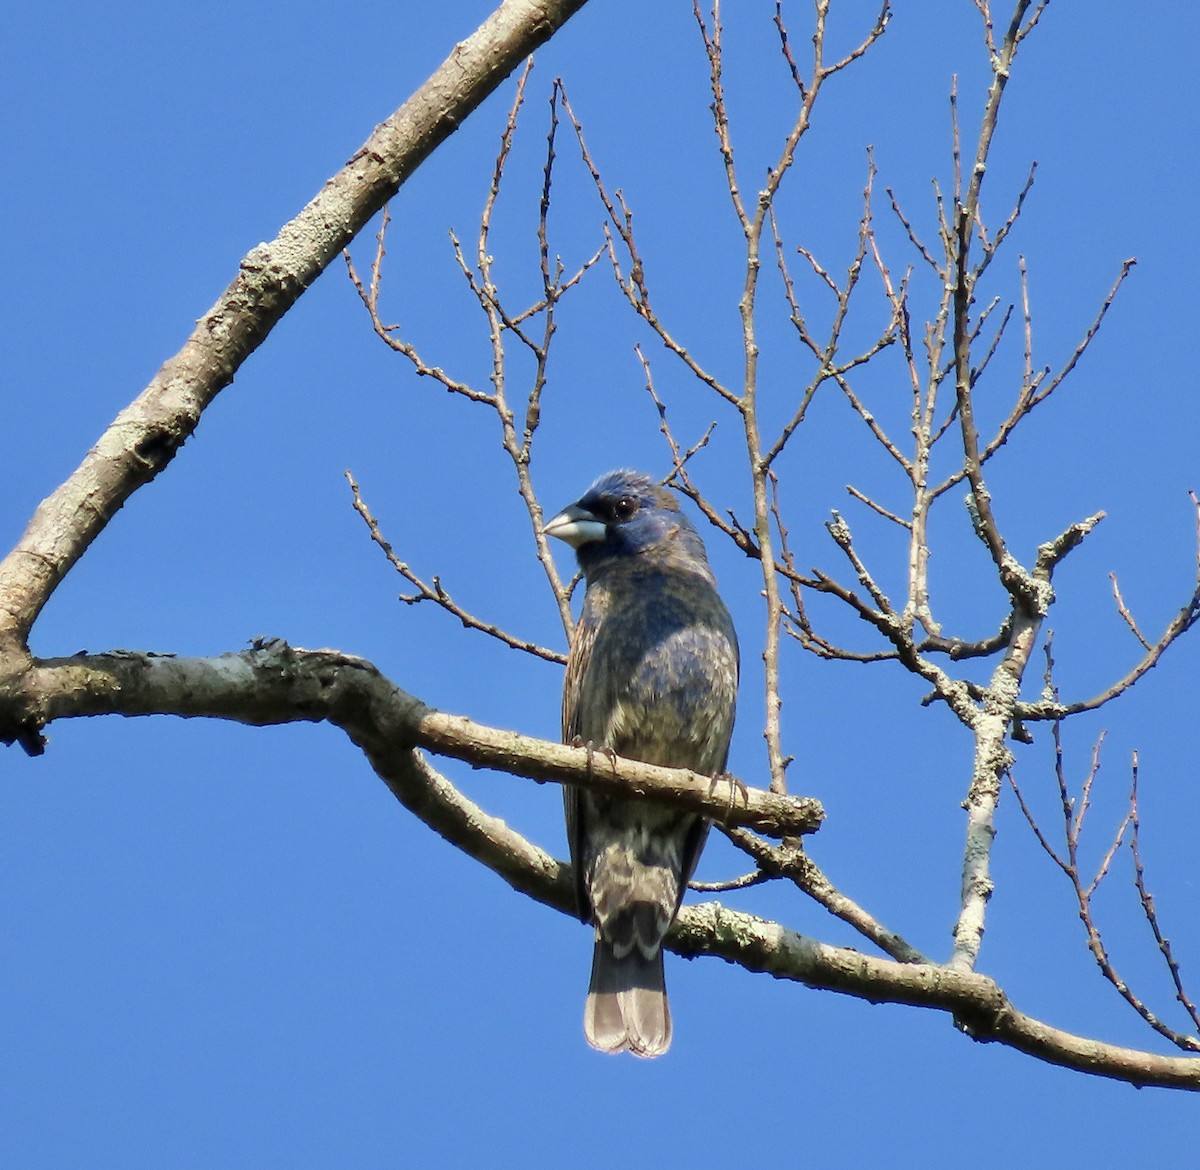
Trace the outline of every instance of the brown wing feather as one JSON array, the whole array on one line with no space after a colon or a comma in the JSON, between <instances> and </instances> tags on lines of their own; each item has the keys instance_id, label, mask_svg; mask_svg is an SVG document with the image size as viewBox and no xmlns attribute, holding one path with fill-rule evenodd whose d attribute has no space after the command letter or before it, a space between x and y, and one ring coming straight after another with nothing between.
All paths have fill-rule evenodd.
<instances>
[{"instance_id":1,"label":"brown wing feather","mask_svg":"<svg viewBox=\"0 0 1200 1170\"><path fill-rule=\"evenodd\" d=\"M597 630L597 624L590 620L586 608L576 628L569 654L564 681L562 712L562 737L564 743L573 743L580 735L580 698L583 680L590 661ZM568 846L575 882L577 915L585 922L591 921L590 905L586 894L582 861L582 843L586 829L583 817L583 804L580 791L572 785L562 785Z\"/></svg>"}]
</instances>

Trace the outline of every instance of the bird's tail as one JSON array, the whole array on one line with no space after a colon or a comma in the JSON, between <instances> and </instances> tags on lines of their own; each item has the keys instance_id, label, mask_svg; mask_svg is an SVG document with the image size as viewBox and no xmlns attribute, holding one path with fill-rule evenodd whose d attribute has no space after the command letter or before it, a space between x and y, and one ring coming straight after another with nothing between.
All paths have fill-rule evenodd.
<instances>
[{"instance_id":1,"label":"bird's tail","mask_svg":"<svg viewBox=\"0 0 1200 1170\"><path fill-rule=\"evenodd\" d=\"M662 950L657 950L652 958L646 958L636 946L619 959L609 943L597 934L584 1020L585 1037L591 1046L602 1051L615 1053L627 1050L640 1057L654 1057L666 1052L671 1042L672 1028L665 984Z\"/></svg>"}]
</instances>

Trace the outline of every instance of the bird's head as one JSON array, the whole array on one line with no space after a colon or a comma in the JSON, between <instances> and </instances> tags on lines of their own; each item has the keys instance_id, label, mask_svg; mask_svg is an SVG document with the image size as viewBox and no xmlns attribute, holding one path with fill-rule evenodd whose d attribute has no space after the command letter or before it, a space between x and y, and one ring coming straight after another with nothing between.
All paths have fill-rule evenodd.
<instances>
[{"instance_id":1,"label":"bird's head","mask_svg":"<svg viewBox=\"0 0 1200 1170\"><path fill-rule=\"evenodd\" d=\"M601 476L578 501L554 516L544 527L544 532L573 546L583 572L589 575L604 565L618 559L643 555L708 574L707 559L700 537L681 510L675 496L643 473L621 468Z\"/></svg>"}]
</instances>

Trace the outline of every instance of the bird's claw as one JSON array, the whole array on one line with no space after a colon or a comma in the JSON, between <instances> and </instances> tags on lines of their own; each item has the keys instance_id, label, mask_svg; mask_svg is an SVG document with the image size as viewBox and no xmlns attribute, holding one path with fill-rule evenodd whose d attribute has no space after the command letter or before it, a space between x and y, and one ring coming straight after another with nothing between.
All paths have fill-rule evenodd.
<instances>
[{"instance_id":1,"label":"bird's claw","mask_svg":"<svg viewBox=\"0 0 1200 1170\"><path fill-rule=\"evenodd\" d=\"M584 741L582 736L576 735L572 740L569 746L577 748L586 748L589 774L594 774L594 764L593 760L595 752L598 751L607 757L615 777L617 770L618 754L610 747L597 748L592 740Z\"/></svg>"},{"instance_id":2,"label":"bird's claw","mask_svg":"<svg viewBox=\"0 0 1200 1170\"><path fill-rule=\"evenodd\" d=\"M736 801L736 796L740 793L742 804L748 808L749 804L749 790L746 784L737 776L728 772L716 773L711 779L709 787L709 796L712 797L715 793L718 784L725 781L729 786L729 798L726 811L726 821L734 808Z\"/></svg>"}]
</instances>

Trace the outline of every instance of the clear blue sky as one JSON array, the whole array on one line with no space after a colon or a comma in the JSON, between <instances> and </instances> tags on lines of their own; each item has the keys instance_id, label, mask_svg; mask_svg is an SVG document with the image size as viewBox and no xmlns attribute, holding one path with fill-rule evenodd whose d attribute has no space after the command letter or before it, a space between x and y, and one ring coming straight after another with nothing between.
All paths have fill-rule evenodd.
<instances>
[{"instance_id":1,"label":"clear blue sky","mask_svg":"<svg viewBox=\"0 0 1200 1170\"><path fill-rule=\"evenodd\" d=\"M1195 1141L1195 1099L1086 1079L959 1036L944 1016L819 994L709 961L667 960L677 1038L668 1058L648 1064L592 1054L579 1030L590 947L586 928L524 900L407 816L340 733L321 726L260 731L200 721L108 719L55 724L45 758L0 757L0 1158L21 1168L608 1164L728 1166L769 1159L829 1165L1181 1164ZM23 6L5 14L2 54L5 259L0 345L0 542L10 548L31 513L183 340L254 244L273 235L490 9L489 5L215 3ZM350 468L399 552L473 608L527 636L562 646L490 416L419 381L375 339L342 269L335 264L246 364L164 476L131 500L59 590L33 633L38 654L123 648L219 655L263 634L362 654L427 703L551 738L557 732L560 672L468 634L442 612L396 604L402 585L366 538L341 473ZM996 290L1011 298L1016 249L1028 256L1040 361L1057 365L1079 338L1126 256L1140 261L1093 352L993 469L998 512L1019 555L1100 507L1110 517L1061 572L1054 618L1064 694L1088 695L1130 666L1137 648L1111 608L1108 571L1154 633L1186 598L1194 569L1195 393L1196 7L1055 1L1019 59L984 200L997 217L1036 158L1040 175ZM515 301L535 287L534 221L550 80L562 74L607 177L632 200L656 293L674 326L726 377L737 374L738 243L707 119L704 63L688 4L597 0L539 55L494 249ZM945 956L955 910L970 743L896 668L835 668L789 652L785 728L796 789L822 798L830 819L811 848L836 882L928 953ZM928 238L931 176L948 176L947 88L957 72L965 134L973 135L985 74L972 3L899 3L890 32L862 68L832 83L788 190L788 230L838 272L851 258L866 147ZM1068 769L1081 777L1097 731L1109 728L1090 848L1098 855L1122 813L1130 750L1140 749L1148 876L1194 994L1199 993L1195 689L1200 641L1181 644L1129 699L1067 733ZM535 475L547 507L567 503L609 466L667 467L632 346L645 338L598 269L563 310ZM472 245L511 83L427 163L397 198L384 307L431 360L486 386L486 338L452 264L447 228ZM1095 972L1063 884L1006 798L995 857L997 886L981 963L1027 1013L1112 1042L1154 1047L1152 1038ZM829 397L788 458L784 494L801 562L843 572L820 524L832 506L844 510L890 585L898 579L887 534L844 496L849 481L903 508L900 485L843 404ZM745 184L752 188L791 117L766 3L730 6L728 79ZM753 784L763 777L754 567L712 537L708 541L740 628L747 668L731 766ZM934 588L965 637L992 632L1001 611L953 502L940 529ZM723 419L703 480L721 502L747 513L734 424L652 346L656 375L685 437ZM1136 914L1123 857L1097 907L1121 970L1168 1016L1172 994ZM467 793L560 856L564 851L557 789L448 767ZM564 136L552 246L570 266L597 246L600 217ZM854 946L849 933L800 896L771 888L727 900L821 938ZM1054 782L1044 731L1017 773L1050 824ZM765 372L782 401L800 375L781 330ZM842 43L873 17L874 3L835 4ZM745 864L714 843L700 876L730 876ZM878 381L880 417L903 419L903 385ZM797 51L806 44L807 5L792 5ZM832 630L866 647L867 634L829 614ZM998 378L984 407L1000 416L1009 390Z\"/></svg>"}]
</instances>

